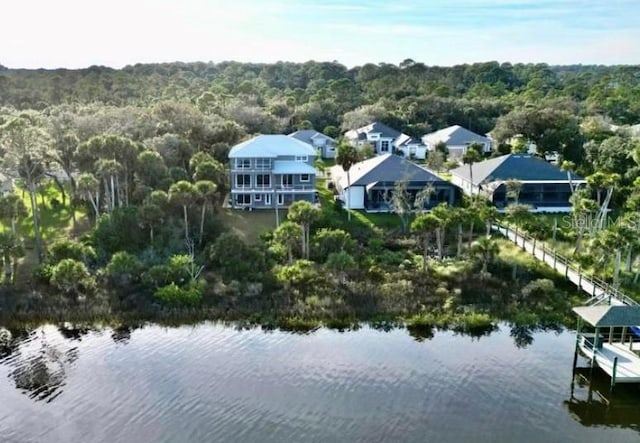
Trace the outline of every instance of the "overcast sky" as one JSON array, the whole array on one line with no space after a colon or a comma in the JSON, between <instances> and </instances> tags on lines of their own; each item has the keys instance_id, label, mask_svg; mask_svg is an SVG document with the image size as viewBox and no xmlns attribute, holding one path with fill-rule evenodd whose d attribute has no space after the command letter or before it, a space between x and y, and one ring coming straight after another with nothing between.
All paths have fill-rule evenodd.
<instances>
[{"instance_id":1,"label":"overcast sky","mask_svg":"<svg viewBox=\"0 0 640 443\"><path fill-rule=\"evenodd\" d=\"M407 58L433 65L449 65L479 61L542 62L553 64L640 64L640 1L632 0L327 0L10 0L0 6L0 64L15 68L75 68L99 65L118 67L139 62L214 61L232 60L261 62L323 60L336 60L348 66L372 62L398 63Z\"/></svg>"}]
</instances>

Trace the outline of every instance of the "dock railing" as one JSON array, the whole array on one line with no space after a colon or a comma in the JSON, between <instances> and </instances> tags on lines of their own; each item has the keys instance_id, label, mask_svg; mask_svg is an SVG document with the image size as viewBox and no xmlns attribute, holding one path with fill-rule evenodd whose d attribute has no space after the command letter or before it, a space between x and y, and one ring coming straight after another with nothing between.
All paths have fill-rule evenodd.
<instances>
[{"instance_id":1,"label":"dock railing","mask_svg":"<svg viewBox=\"0 0 640 443\"><path fill-rule=\"evenodd\" d=\"M596 276L587 274L577 265L568 258L549 248L535 238L518 230L505 225L494 223L491 230L498 232L521 248L549 266L575 284L579 288L591 296L586 304L595 305L604 303L611 304L638 305L638 303L611 284Z\"/></svg>"}]
</instances>

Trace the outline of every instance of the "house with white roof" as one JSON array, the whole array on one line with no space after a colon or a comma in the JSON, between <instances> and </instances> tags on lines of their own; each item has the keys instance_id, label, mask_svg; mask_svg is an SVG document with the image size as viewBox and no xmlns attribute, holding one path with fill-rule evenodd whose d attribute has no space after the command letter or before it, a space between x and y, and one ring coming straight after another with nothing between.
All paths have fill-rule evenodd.
<instances>
[{"instance_id":1,"label":"house with white roof","mask_svg":"<svg viewBox=\"0 0 640 443\"><path fill-rule=\"evenodd\" d=\"M265 209L288 206L298 200L314 201L316 172L314 165L317 150L308 144L286 135L260 135L232 147L229 154L231 193L230 205L235 208Z\"/></svg>"},{"instance_id":2,"label":"house with white roof","mask_svg":"<svg viewBox=\"0 0 640 443\"><path fill-rule=\"evenodd\" d=\"M336 140L313 129L309 129L307 130L299 130L288 135L289 136L306 143L310 145L317 150L320 156L324 159L333 159L336 155Z\"/></svg>"},{"instance_id":3,"label":"house with white roof","mask_svg":"<svg viewBox=\"0 0 640 443\"><path fill-rule=\"evenodd\" d=\"M465 153L469 145L476 143L482 145L482 152L487 153L492 150L491 140L487 137L475 133L458 125L454 125L422 136L422 141L429 151L434 150L439 143L445 143L450 157L460 158Z\"/></svg>"},{"instance_id":4,"label":"house with white roof","mask_svg":"<svg viewBox=\"0 0 640 443\"><path fill-rule=\"evenodd\" d=\"M362 146L366 144L373 146L376 155L383 155L389 153L401 152L407 158L426 159L426 148L422 142L408 135L402 133L380 122L375 122L357 129L351 130L345 133L345 138L351 143L356 146Z\"/></svg>"}]
</instances>

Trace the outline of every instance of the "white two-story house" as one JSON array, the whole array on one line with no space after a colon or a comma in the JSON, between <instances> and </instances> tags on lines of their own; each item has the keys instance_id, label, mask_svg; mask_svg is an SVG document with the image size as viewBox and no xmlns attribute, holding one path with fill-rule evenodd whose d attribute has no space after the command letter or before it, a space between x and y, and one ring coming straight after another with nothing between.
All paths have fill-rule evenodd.
<instances>
[{"instance_id":1,"label":"white two-story house","mask_svg":"<svg viewBox=\"0 0 640 443\"><path fill-rule=\"evenodd\" d=\"M298 200L314 201L316 172L314 165L316 150L311 146L292 137L284 135L260 135L232 147L229 154L230 166L230 182L231 194L230 203L233 208L265 209L278 207L285 207Z\"/></svg>"},{"instance_id":2,"label":"white two-story house","mask_svg":"<svg viewBox=\"0 0 640 443\"><path fill-rule=\"evenodd\" d=\"M426 156L426 146L419 140L417 140L380 122L375 122L366 126L346 132L344 137L356 146L362 146L366 144L373 146L376 155L381 155L401 152L405 157L410 158L424 159Z\"/></svg>"}]
</instances>

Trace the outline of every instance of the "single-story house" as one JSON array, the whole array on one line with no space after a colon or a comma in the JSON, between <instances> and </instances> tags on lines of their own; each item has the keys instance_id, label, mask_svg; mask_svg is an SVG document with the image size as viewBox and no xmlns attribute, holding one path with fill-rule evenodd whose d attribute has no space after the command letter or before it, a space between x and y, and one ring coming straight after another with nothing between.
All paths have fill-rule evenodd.
<instances>
[{"instance_id":1,"label":"single-story house","mask_svg":"<svg viewBox=\"0 0 640 443\"><path fill-rule=\"evenodd\" d=\"M345 207L352 209L363 209L370 212L388 212L390 208L388 202L396 182L405 180L407 184L407 192L414 197L419 192L429 186L433 187L433 192L425 204L425 210L443 202L452 205L459 199L460 191L458 187L441 178L431 171L408 160L403 157L391 154L385 154L354 164L349 171L349 177L339 164L331 168L331 176L340 197L345 203Z\"/></svg>"},{"instance_id":2,"label":"single-story house","mask_svg":"<svg viewBox=\"0 0 640 443\"><path fill-rule=\"evenodd\" d=\"M469 145L476 143L481 145L483 154L492 151L492 144L489 138L475 133L458 125L454 125L423 136L422 141L429 151L434 150L439 143L445 143L450 157L461 157L466 151Z\"/></svg>"},{"instance_id":3,"label":"single-story house","mask_svg":"<svg viewBox=\"0 0 640 443\"><path fill-rule=\"evenodd\" d=\"M489 199L499 209L504 209L507 205L515 202L515 198L509 196L507 190L507 182L514 180L520 182L522 186L518 196L518 203L532 206L534 212L571 212L571 186L581 186L586 184L585 180L577 174L563 171L558 167L536 156L525 154L508 154L502 156L475 163L471 165L464 165L451 170L452 182L461 188L468 195L482 195Z\"/></svg>"},{"instance_id":4,"label":"single-story house","mask_svg":"<svg viewBox=\"0 0 640 443\"><path fill-rule=\"evenodd\" d=\"M317 150L322 159L333 159L336 155L336 140L326 135L312 129L307 130L299 130L288 135L310 145Z\"/></svg>"},{"instance_id":5,"label":"single-story house","mask_svg":"<svg viewBox=\"0 0 640 443\"><path fill-rule=\"evenodd\" d=\"M375 122L357 129L351 130L345 133L345 138L352 144L356 146L361 146L365 144L370 144L374 149L376 155L381 155L400 152L407 158L426 159L426 147L422 142L384 124L379 122Z\"/></svg>"}]
</instances>

